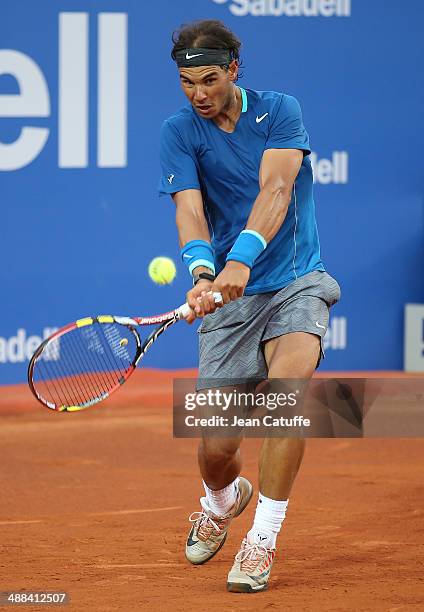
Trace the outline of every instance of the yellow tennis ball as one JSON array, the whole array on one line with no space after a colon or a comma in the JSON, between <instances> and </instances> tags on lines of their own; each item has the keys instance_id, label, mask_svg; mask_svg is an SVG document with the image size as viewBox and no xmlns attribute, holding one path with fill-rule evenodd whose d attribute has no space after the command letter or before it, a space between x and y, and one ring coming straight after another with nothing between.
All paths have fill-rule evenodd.
<instances>
[{"instance_id":1,"label":"yellow tennis ball","mask_svg":"<svg viewBox=\"0 0 424 612\"><path fill-rule=\"evenodd\" d=\"M149 275L153 282L160 285L165 285L171 283L174 279L176 275L176 268L174 263L172 259L168 257L160 256L162 257L157 257L152 260L149 265L148 270Z\"/></svg>"}]
</instances>

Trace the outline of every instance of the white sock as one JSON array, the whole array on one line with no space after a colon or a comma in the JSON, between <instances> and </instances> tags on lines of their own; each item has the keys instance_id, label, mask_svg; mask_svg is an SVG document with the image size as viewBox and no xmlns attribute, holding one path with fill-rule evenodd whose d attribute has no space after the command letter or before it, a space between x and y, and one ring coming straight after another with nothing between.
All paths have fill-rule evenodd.
<instances>
[{"instance_id":1,"label":"white sock","mask_svg":"<svg viewBox=\"0 0 424 612\"><path fill-rule=\"evenodd\" d=\"M206 502L208 507L215 516L222 516L228 513L236 501L238 489L239 478L237 477L232 483L220 490L211 490L203 480L203 483L206 495Z\"/></svg>"},{"instance_id":2,"label":"white sock","mask_svg":"<svg viewBox=\"0 0 424 612\"><path fill-rule=\"evenodd\" d=\"M272 549L276 547L276 540L277 536L280 531L282 523L284 520L289 500L280 501L270 499L259 493L259 497L255 515L253 526L247 535L248 543L254 543L261 544L267 548Z\"/></svg>"}]
</instances>

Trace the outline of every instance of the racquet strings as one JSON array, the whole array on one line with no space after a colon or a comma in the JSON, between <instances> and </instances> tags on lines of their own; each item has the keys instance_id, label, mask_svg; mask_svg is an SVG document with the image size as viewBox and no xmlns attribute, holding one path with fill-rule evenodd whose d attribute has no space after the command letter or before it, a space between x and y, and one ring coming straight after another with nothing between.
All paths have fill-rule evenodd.
<instances>
[{"instance_id":1,"label":"racquet strings","mask_svg":"<svg viewBox=\"0 0 424 612\"><path fill-rule=\"evenodd\" d=\"M119 385L123 383L129 371L132 371L138 351L137 333L126 326L113 323L96 323L73 329L60 336L49 341L44 347L34 366L32 380L37 393L46 403L52 407L89 405L105 397Z\"/></svg>"}]
</instances>

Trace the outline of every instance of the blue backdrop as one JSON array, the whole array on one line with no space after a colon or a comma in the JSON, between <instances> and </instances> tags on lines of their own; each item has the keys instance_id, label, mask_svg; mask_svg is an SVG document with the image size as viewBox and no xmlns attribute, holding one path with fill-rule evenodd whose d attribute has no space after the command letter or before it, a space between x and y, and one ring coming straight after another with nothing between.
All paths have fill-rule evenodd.
<instances>
[{"instance_id":1,"label":"blue backdrop","mask_svg":"<svg viewBox=\"0 0 424 612\"><path fill-rule=\"evenodd\" d=\"M323 260L342 287L342 301L334 308L323 369L398 369L402 367L403 303L423 301L423 171L422 156L424 89L422 76L424 3L420 0L372 0L147 0L2 1L0 11L0 151L1 255L0 384L24 381L28 359L40 337L52 328L89 314L147 314L167 310L182 302L190 281L180 261L172 200L158 198L158 134L162 121L184 103L170 51L170 33L182 23L198 18L222 18L243 40L244 76L240 83L249 88L282 90L299 98L312 145L316 179L315 194ZM167 368L191 367L197 364L197 339L193 328L178 324L147 357L144 365ZM156 255L168 255L177 261L178 275L171 287L156 287L147 276L147 264Z\"/></svg>"}]
</instances>

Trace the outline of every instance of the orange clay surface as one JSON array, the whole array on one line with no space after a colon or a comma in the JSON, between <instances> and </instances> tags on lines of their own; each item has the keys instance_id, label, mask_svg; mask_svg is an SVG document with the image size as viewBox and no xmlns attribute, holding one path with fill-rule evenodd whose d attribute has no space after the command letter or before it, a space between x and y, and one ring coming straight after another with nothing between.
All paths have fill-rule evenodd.
<instances>
[{"instance_id":1,"label":"orange clay surface","mask_svg":"<svg viewBox=\"0 0 424 612\"><path fill-rule=\"evenodd\" d=\"M61 610L75 611L217 611L222 612L260 610L374 611L401 612L424 610L424 442L417 439L347 439L309 440L303 465L291 496L288 515L279 538L279 545L268 592L250 595L226 593L225 586L227 573L244 533L249 529L254 512L255 500L232 526L225 546L207 566L191 567L184 558L184 543L189 528L188 515L199 508L198 498L202 492L196 461L197 440L172 439L171 387L174 374L140 369L120 391L104 403L80 413L53 413L36 402L24 386L0 387L0 590L68 591L72 602ZM257 458L260 441L250 439L243 442L244 475L251 479L257 491ZM51 606L20 606L25 610L52 610ZM195 376L195 371L178 372L179 376Z\"/></svg>"}]
</instances>

